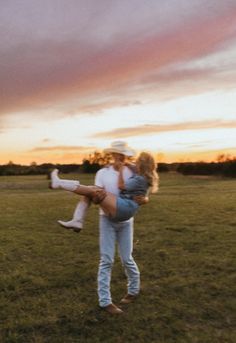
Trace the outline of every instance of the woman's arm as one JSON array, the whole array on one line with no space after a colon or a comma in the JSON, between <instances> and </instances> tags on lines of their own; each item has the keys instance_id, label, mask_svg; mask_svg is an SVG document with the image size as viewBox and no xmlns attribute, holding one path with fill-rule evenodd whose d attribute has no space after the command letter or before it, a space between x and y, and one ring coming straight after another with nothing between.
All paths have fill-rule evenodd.
<instances>
[{"instance_id":1,"label":"woman's arm","mask_svg":"<svg viewBox=\"0 0 236 343\"><path fill-rule=\"evenodd\" d=\"M122 166L119 170L118 184L118 188L121 190L124 190L125 188L125 184L123 176L123 171L124 167Z\"/></svg>"},{"instance_id":2,"label":"woman's arm","mask_svg":"<svg viewBox=\"0 0 236 343\"><path fill-rule=\"evenodd\" d=\"M138 172L137 171L136 165L134 163L126 162L125 165L126 166L134 173Z\"/></svg>"},{"instance_id":3,"label":"woman's arm","mask_svg":"<svg viewBox=\"0 0 236 343\"><path fill-rule=\"evenodd\" d=\"M133 199L139 206L147 204L149 202L149 198L148 196L140 195L136 195L138 196L134 196Z\"/></svg>"}]
</instances>

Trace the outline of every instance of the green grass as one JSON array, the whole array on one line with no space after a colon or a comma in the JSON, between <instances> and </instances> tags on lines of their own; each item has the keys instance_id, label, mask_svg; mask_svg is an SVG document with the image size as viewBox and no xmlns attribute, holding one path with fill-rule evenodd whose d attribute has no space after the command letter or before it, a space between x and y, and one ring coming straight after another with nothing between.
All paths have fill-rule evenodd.
<instances>
[{"instance_id":1,"label":"green grass","mask_svg":"<svg viewBox=\"0 0 236 343\"><path fill-rule=\"evenodd\" d=\"M142 281L142 292L137 302L125 308L125 315L118 317L110 317L97 307L96 280L99 257L98 236L98 214L96 206L92 206L86 220L85 230L79 234L64 230L57 225L57 219L69 219L78 199L76 195L61 191L52 191L47 188L47 181L44 176L24 177L0 177L0 233L0 342L4 343L23 342L21 343L100 342L197 343L234 343L236 339L234 316L235 310L235 279L236 181L228 179L187 177L171 173L160 175L160 192L152 197L149 204L142 207L135 219L134 256L140 268ZM126 292L126 279L117 255L112 277L112 294L116 304ZM88 184L92 182L93 176L81 175L82 181Z\"/></svg>"}]
</instances>

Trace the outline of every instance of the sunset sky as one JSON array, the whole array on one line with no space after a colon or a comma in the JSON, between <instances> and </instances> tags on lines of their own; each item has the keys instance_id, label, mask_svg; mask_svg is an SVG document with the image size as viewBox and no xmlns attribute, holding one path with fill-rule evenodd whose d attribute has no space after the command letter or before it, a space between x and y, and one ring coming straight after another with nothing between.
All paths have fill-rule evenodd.
<instances>
[{"instance_id":1,"label":"sunset sky","mask_svg":"<svg viewBox=\"0 0 236 343\"><path fill-rule=\"evenodd\" d=\"M79 163L83 157L97 149L102 150L115 140L124 140L135 149L152 151L159 161L179 161L212 160L221 153L236 155L236 0L39 0L1 0L0 28L0 165L11 161L28 165L32 162Z\"/></svg>"}]
</instances>

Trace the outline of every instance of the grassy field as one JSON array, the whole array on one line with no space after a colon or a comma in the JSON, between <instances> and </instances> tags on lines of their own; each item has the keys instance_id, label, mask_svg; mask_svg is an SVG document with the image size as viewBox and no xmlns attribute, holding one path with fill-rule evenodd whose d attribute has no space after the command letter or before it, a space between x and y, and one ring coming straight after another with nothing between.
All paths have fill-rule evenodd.
<instances>
[{"instance_id":1,"label":"grassy field","mask_svg":"<svg viewBox=\"0 0 236 343\"><path fill-rule=\"evenodd\" d=\"M99 257L98 242L98 214L96 206L92 206L86 221L85 230L79 234L64 230L56 224L57 219L69 219L78 199L76 195L62 191L52 191L48 189L45 176L0 177L0 233L0 342L45 343L107 342L116 343L136 342L161 343L217 343L236 342L236 335L234 317L235 309L235 268L236 192L236 180L226 179L188 177L175 174L160 174L160 192L152 197L149 204L142 207L135 221L134 256L140 268L142 280L142 293L137 302L125 308L125 315L111 318L97 307L96 280ZM117 255L113 271L112 282L113 299L116 304L126 292L126 279ZM92 183L92 176L81 175L83 183Z\"/></svg>"}]
</instances>

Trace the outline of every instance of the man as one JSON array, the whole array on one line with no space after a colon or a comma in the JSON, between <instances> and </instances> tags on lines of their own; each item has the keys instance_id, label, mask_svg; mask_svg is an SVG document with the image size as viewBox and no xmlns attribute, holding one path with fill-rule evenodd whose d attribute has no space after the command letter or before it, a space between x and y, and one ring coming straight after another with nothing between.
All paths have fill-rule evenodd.
<instances>
[{"instance_id":1,"label":"man","mask_svg":"<svg viewBox=\"0 0 236 343\"><path fill-rule=\"evenodd\" d=\"M116 222L107 217L100 208L99 228L100 260L98 274L98 291L99 305L110 314L123 314L122 310L112 302L110 289L111 273L114 260L116 242L118 245L121 261L128 279L128 292L121 300L121 304L127 304L134 301L138 295L140 290L140 272L132 256L133 244L133 218L123 222ZM134 151L128 147L126 143L121 141L117 141L112 143L110 148L104 150L104 152L111 153L114 160L113 164L98 171L95 178L95 184L106 191L117 195L119 194L118 183L119 170L121 166L125 164L126 157L130 157L134 155ZM72 228L76 231L81 231L83 224L84 216L89 204L85 197L77 206L72 221L66 222L59 221L60 224L68 228ZM125 167L123 171L123 177L126 181L133 173L129 168ZM139 196L136 200L141 204L147 203L147 199ZM104 195L101 191L101 197ZM99 202L99 193L98 200Z\"/></svg>"}]
</instances>

